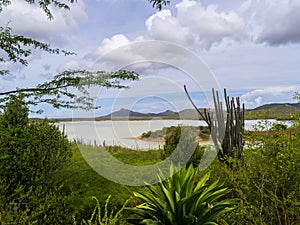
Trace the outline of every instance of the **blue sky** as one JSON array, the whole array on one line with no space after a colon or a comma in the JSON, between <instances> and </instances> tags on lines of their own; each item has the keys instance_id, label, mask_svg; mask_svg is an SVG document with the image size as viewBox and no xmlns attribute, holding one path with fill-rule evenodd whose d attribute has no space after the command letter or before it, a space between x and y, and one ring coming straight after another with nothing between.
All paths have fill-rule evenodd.
<instances>
[{"instance_id":1,"label":"blue sky","mask_svg":"<svg viewBox=\"0 0 300 225\"><path fill-rule=\"evenodd\" d=\"M293 102L293 93L300 90L300 81L299 77L300 65L300 0L249 0L245 1L235 0L230 1L210 0L176 0L159 12L151 7L147 0L79 0L71 6L71 11L53 9L54 20L49 21L41 10L36 6L26 4L24 0L14 0L12 4L4 9L0 15L0 25L9 24L16 33L20 33L42 41L50 42L53 47L58 47L76 52L76 56L67 57L47 54L37 51L31 56L29 66L25 67L13 63L1 64L0 68L10 68L11 74L0 79L0 87L1 91L13 89L17 87L30 87L51 78L57 73L65 69L88 68L120 47L151 40L163 41L179 46L196 55L202 63L208 67L208 73L213 76L217 84L221 89L226 87L230 95L240 96L247 108L252 108L262 104L273 102ZM157 112L169 109L178 110L191 107L183 92L183 84L187 85L199 107L207 106L210 100L201 98L201 91L195 83L194 77L189 76L186 72L169 64L158 62L141 62L136 59L142 57L149 58L150 54L167 55L162 49L153 47L131 55L131 60L136 63L126 68L137 70L141 76L140 81L131 83L132 89L119 91L113 90L92 90L102 108L90 114L97 115L103 115L123 107L145 112L148 111ZM87 115L67 110L57 110L44 106L46 117L66 117L74 115ZM119 55L114 60L125 62L124 55Z\"/></svg>"}]
</instances>

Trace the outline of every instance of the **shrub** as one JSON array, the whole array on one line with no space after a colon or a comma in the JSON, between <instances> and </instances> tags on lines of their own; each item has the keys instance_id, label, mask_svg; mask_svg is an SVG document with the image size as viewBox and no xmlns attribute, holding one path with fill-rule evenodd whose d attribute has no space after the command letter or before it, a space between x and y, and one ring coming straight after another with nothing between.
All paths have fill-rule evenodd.
<instances>
[{"instance_id":1,"label":"shrub","mask_svg":"<svg viewBox=\"0 0 300 225\"><path fill-rule=\"evenodd\" d=\"M42 122L30 122L28 118L28 109L20 97L13 95L0 116L0 223L16 223L25 224L37 223L42 224L62 223L62 220L66 219L66 213L70 207L66 207L69 192L63 189L63 185L61 180L53 179L53 175L67 165L72 153L71 146L65 135L61 133L58 127L45 120Z\"/></svg>"},{"instance_id":2,"label":"shrub","mask_svg":"<svg viewBox=\"0 0 300 225\"><path fill-rule=\"evenodd\" d=\"M300 224L300 209L299 204L300 194L299 190L300 184L300 176L299 172L300 166L300 127L285 130L278 126L265 123L270 127L275 127L278 129L272 129L268 131L267 135L261 135L260 132L251 132L248 138L247 148L245 150L245 167L237 170L231 170L219 164L215 164L215 168L211 168L214 177L220 177L230 187L234 190L235 197L241 198L241 201L236 211L227 217L224 218L232 224L240 224L285 225Z\"/></svg>"},{"instance_id":3,"label":"shrub","mask_svg":"<svg viewBox=\"0 0 300 225\"><path fill-rule=\"evenodd\" d=\"M204 151L204 148L199 146L198 142L196 140L197 132L195 133L193 129L190 127L177 126L173 126L168 128L166 133L164 149L163 150L162 159L169 157L171 161L175 164L182 165L187 162L187 165L192 164L196 167L199 163ZM177 154L171 154L176 150Z\"/></svg>"},{"instance_id":4,"label":"shrub","mask_svg":"<svg viewBox=\"0 0 300 225\"><path fill-rule=\"evenodd\" d=\"M32 188L39 179L39 184L48 184L49 178L53 173L64 167L71 156L71 147L69 142L64 134L62 134L58 127L49 123L46 119L42 122L34 122L30 123L28 119L28 110L20 98L12 97L5 109L3 115L0 116L0 177L8 182L12 189L19 185L23 185L25 189Z\"/></svg>"},{"instance_id":5,"label":"shrub","mask_svg":"<svg viewBox=\"0 0 300 225\"><path fill-rule=\"evenodd\" d=\"M210 185L206 183L209 178L209 174L207 174L198 180L198 169L196 169L191 165L187 168L185 167L168 179L162 181L157 186L147 186L148 191L136 192L133 194L143 202L134 208L128 209L137 216L129 218L128 221L133 224L180 225L190 225L194 224L196 225L215 224L214 221L225 213L231 211L236 202L234 199L227 199L219 201L225 194L229 193L228 188L223 188L221 184L217 181ZM160 177L161 180L164 178Z\"/></svg>"},{"instance_id":6,"label":"shrub","mask_svg":"<svg viewBox=\"0 0 300 225\"><path fill-rule=\"evenodd\" d=\"M142 133L142 137L146 138L150 137L152 132L150 131L146 132L144 132Z\"/></svg>"}]
</instances>

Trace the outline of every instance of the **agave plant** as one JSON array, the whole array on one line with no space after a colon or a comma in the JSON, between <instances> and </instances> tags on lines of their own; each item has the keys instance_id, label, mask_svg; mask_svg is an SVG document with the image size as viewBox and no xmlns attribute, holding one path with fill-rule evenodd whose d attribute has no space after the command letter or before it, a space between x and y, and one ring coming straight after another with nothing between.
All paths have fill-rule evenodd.
<instances>
[{"instance_id":1,"label":"agave plant","mask_svg":"<svg viewBox=\"0 0 300 225\"><path fill-rule=\"evenodd\" d=\"M209 173L208 173L198 180L198 169L195 169L192 165L187 168L183 168L177 173L168 179L162 181L162 176L159 176L161 181L157 186L149 185L143 192L134 192L135 197L144 202L134 208L128 209L135 215L127 220L132 224L163 225L216 225L216 219L225 213L234 209L237 199L227 199L218 201L221 197L230 192L227 188L223 188L223 184L216 180L212 185L207 184L209 177Z\"/></svg>"}]
</instances>

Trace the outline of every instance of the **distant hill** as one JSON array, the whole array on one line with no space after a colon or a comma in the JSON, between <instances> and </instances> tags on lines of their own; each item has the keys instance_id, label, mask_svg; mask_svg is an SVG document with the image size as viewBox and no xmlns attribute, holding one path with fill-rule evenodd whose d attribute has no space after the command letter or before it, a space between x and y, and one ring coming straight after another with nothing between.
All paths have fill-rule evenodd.
<instances>
[{"instance_id":1,"label":"distant hill","mask_svg":"<svg viewBox=\"0 0 300 225\"><path fill-rule=\"evenodd\" d=\"M299 115L300 113L300 104L296 103L270 103L272 104L267 104L257 107L253 109L247 110L246 117L251 118L265 118L284 119L292 119L292 115Z\"/></svg>"},{"instance_id":2,"label":"distant hill","mask_svg":"<svg viewBox=\"0 0 300 225\"><path fill-rule=\"evenodd\" d=\"M130 110L122 108L118 111L112 113L101 117L97 117L96 120L111 119L116 119L114 120L123 119L153 119L157 118L168 119L199 119L199 115L195 109L185 109L181 111L177 112L171 110L167 110L163 112L157 113L143 113ZM300 114L300 105L297 103L273 103L269 104L262 105L253 109L246 109L246 119L260 119L264 118L265 119L291 119L290 114ZM200 111L203 112L204 108L199 108Z\"/></svg>"},{"instance_id":3,"label":"distant hill","mask_svg":"<svg viewBox=\"0 0 300 225\"><path fill-rule=\"evenodd\" d=\"M265 104L261 106L257 107L251 110L266 110L270 109L283 108L288 110L292 109L293 110L300 110L300 104L298 103L273 103L269 104Z\"/></svg>"},{"instance_id":4,"label":"distant hill","mask_svg":"<svg viewBox=\"0 0 300 225\"><path fill-rule=\"evenodd\" d=\"M201 119L196 110L194 109L185 109L181 111L177 112L171 110L167 110L162 112L156 113L143 113L121 108L121 109L112 113L107 115L94 118L77 118L51 119L56 122L63 121L84 121L97 120L95 121L104 120L139 120L162 119L195 119L193 120ZM297 103L270 103L272 104L267 104L257 107L253 109L246 109L245 118L248 119L292 119L291 116L292 114L300 116L300 105ZM203 108L198 108L202 113L204 110Z\"/></svg>"},{"instance_id":5,"label":"distant hill","mask_svg":"<svg viewBox=\"0 0 300 225\"><path fill-rule=\"evenodd\" d=\"M167 110L163 112L157 113L143 113L121 108L120 110L113 112L110 114L103 116L97 117L94 119L99 120L104 120L108 119L117 120L124 119L124 120L129 118L130 119L142 119L161 118L172 118L176 119L179 118L179 114L178 113L171 110Z\"/></svg>"},{"instance_id":6,"label":"distant hill","mask_svg":"<svg viewBox=\"0 0 300 225\"><path fill-rule=\"evenodd\" d=\"M111 120L109 119L116 120L127 120L128 118L134 120L139 120L156 119L154 118L161 119L199 119L199 115L195 109L187 109L177 112L171 110L167 110L162 112L156 113L143 113L121 108L120 110L113 112L110 114L103 116L97 117L94 119L99 120ZM204 109L199 108L200 111L203 111Z\"/></svg>"},{"instance_id":7,"label":"distant hill","mask_svg":"<svg viewBox=\"0 0 300 225\"><path fill-rule=\"evenodd\" d=\"M120 110L112 113L105 116L103 117L141 117L145 116L145 114L138 112L132 111L127 109L121 108Z\"/></svg>"}]
</instances>

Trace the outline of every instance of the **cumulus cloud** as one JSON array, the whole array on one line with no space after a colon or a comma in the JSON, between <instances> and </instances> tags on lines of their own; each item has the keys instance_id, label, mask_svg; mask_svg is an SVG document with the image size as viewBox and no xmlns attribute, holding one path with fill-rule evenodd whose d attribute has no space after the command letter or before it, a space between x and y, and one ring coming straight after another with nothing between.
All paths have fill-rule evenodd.
<instances>
[{"instance_id":1,"label":"cumulus cloud","mask_svg":"<svg viewBox=\"0 0 300 225\"><path fill-rule=\"evenodd\" d=\"M248 0L241 8L241 14L248 22L249 28L253 33L251 34L255 42L260 43L266 43L270 45L277 45L291 43L296 43L300 41L300 12L300 0L276 0L272 1L266 0Z\"/></svg>"},{"instance_id":2,"label":"cumulus cloud","mask_svg":"<svg viewBox=\"0 0 300 225\"><path fill-rule=\"evenodd\" d=\"M157 13L148 18L146 22L146 27L148 31L150 36L155 39L169 41L181 44L185 44L190 43L194 41L189 28L182 25L180 23L176 18L172 16L171 12L168 10L164 10L162 11Z\"/></svg>"},{"instance_id":3,"label":"cumulus cloud","mask_svg":"<svg viewBox=\"0 0 300 225\"><path fill-rule=\"evenodd\" d=\"M209 5L205 7L199 2L191 0L184 0L176 5L177 12L173 16L170 10L164 10L153 15L146 20L146 28L151 38L175 42L187 46L194 45L208 49L213 45L219 43L224 39L228 37L233 38L238 38L240 33L244 32L245 24L242 18L235 11L223 12L215 5Z\"/></svg>"},{"instance_id":4,"label":"cumulus cloud","mask_svg":"<svg viewBox=\"0 0 300 225\"><path fill-rule=\"evenodd\" d=\"M95 70L104 70L113 71L121 69L125 69L133 70L139 73L141 72L144 74L148 73L149 74L153 73L157 69L165 68L166 65L161 64L159 60L154 63L150 60L158 56L158 52L160 55L171 54L163 50L163 43L152 44L146 40L141 36L131 40L122 34L117 34L110 38L106 38L102 41L100 46L96 50L86 54L84 58L91 62L91 68Z\"/></svg>"},{"instance_id":5,"label":"cumulus cloud","mask_svg":"<svg viewBox=\"0 0 300 225\"><path fill-rule=\"evenodd\" d=\"M106 38L102 41L100 46L94 51L87 54L86 53L85 59L90 59L94 60L103 55L108 53L113 50L120 47L130 44L132 41L129 40L125 35L121 34L116 34L118 35L115 35L110 38Z\"/></svg>"},{"instance_id":6,"label":"cumulus cloud","mask_svg":"<svg viewBox=\"0 0 300 225\"><path fill-rule=\"evenodd\" d=\"M53 41L62 42L63 37L59 34L65 32L77 27L79 21L83 21L87 19L87 15L85 11L84 1L79 1L76 3L70 5L71 10L67 10L52 8L51 11L53 13L54 19L50 21L42 10L37 5L33 4L29 4L22 0L15 0L8 6L4 8L0 15L0 26L4 26L8 24L12 28L15 33L21 34L35 38L49 41Z\"/></svg>"},{"instance_id":7,"label":"cumulus cloud","mask_svg":"<svg viewBox=\"0 0 300 225\"><path fill-rule=\"evenodd\" d=\"M223 42L230 40L238 41L243 40L252 41L255 43L266 43L270 45L278 45L290 43L298 43L300 40L300 0L250 0L246 1L234 10L224 10L221 5L209 4L205 6L198 1L192 0L183 0L176 5L175 11L165 10L156 13L148 18L145 23L150 38L174 42L186 46L194 47L194 46L208 49Z\"/></svg>"},{"instance_id":8,"label":"cumulus cloud","mask_svg":"<svg viewBox=\"0 0 300 225\"><path fill-rule=\"evenodd\" d=\"M171 68L175 68L183 74L191 79L201 79L197 82L206 87L211 87L216 85L216 82L207 66L203 63L201 59L194 54L189 50L181 46L169 42L153 40L151 41L139 41L135 40L128 44L114 49L103 55L97 54L102 52L102 49L107 49L106 43L110 43L114 47L113 41L115 37L110 38L112 39L104 41L95 54L91 54L90 57L94 59L92 67L97 70L107 70L114 71L122 69L132 70L144 75L162 75L163 72L167 73L174 74L174 71L165 71ZM128 42L128 39L123 38L124 42ZM99 55L99 58L95 57Z\"/></svg>"}]
</instances>

